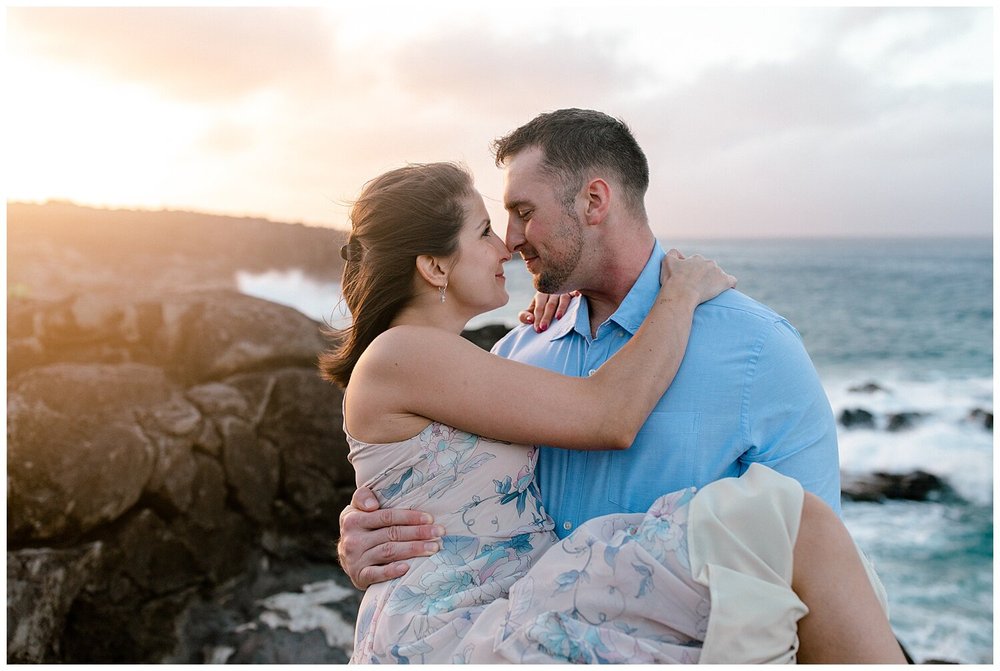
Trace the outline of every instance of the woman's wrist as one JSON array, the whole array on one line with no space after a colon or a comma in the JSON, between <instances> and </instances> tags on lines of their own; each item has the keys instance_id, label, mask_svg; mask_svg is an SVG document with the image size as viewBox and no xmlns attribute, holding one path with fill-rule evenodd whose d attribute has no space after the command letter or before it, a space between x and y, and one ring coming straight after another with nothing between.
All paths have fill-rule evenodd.
<instances>
[{"instance_id":1,"label":"woman's wrist","mask_svg":"<svg viewBox=\"0 0 1000 671\"><path fill-rule=\"evenodd\" d=\"M700 293L695 287L681 283L672 283L668 279L662 286L657 300L670 302L693 311L702 301Z\"/></svg>"}]
</instances>

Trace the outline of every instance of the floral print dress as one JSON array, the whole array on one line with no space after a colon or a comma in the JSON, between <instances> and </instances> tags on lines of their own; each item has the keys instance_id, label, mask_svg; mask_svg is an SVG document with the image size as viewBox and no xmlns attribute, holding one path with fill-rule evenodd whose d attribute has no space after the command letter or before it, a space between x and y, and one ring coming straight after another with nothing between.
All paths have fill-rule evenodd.
<instances>
[{"instance_id":1,"label":"floral print dress","mask_svg":"<svg viewBox=\"0 0 1000 671\"><path fill-rule=\"evenodd\" d=\"M730 539L721 560L697 536L698 553L689 551L688 517L692 501L701 501L692 488L660 496L645 514L608 515L587 522L561 542L553 532L553 521L544 511L534 477L537 449L487 439L434 422L413 438L398 443L368 444L347 436L358 485L373 489L382 507L407 507L429 512L447 529L440 552L410 561L410 570L400 578L370 586L363 598L356 625L353 663L644 663L716 661L793 661L797 642L795 624L807 610L790 589L791 557L801 506L801 487L789 485L786 506L777 512L779 529L763 552L778 558L762 562L737 531L715 529L712 533ZM765 613L756 602L748 615L732 604L742 599L712 592L712 575L738 593L746 591L741 573L757 573L750 591L768 603ZM714 626L712 659L705 659L702 650L713 614L713 599L727 601L717 619L727 627ZM731 641L756 636L773 637L773 651L751 654ZM732 570L715 566L748 553L750 563ZM739 512L747 507L727 492L720 497ZM738 660L725 659L732 649L740 650ZM711 511L706 528L719 518Z\"/></svg>"}]
</instances>

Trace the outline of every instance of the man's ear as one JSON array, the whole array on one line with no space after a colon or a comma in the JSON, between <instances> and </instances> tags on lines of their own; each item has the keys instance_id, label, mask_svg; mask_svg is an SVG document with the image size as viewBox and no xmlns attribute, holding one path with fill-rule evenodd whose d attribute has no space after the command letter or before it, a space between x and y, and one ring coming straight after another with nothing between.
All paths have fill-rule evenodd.
<instances>
[{"instance_id":1,"label":"man's ear","mask_svg":"<svg viewBox=\"0 0 1000 671\"><path fill-rule=\"evenodd\" d=\"M416 259L416 269L418 274L429 284L433 287L439 288L447 285L448 270L445 265L443 259L439 257L431 255L419 255Z\"/></svg>"},{"instance_id":2,"label":"man's ear","mask_svg":"<svg viewBox=\"0 0 1000 671\"><path fill-rule=\"evenodd\" d=\"M604 180L600 178L593 178L585 186L583 194L586 199L585 220L588 225L602 224L609 213L612 194L611 186Z\"/></svg>"}]
</instances>

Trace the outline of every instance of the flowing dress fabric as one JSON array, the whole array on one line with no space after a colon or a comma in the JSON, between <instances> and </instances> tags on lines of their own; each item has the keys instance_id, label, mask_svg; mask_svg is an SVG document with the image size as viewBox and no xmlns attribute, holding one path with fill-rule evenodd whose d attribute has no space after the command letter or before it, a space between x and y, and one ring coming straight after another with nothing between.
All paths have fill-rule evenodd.
<instances>
[{"instance_id":1,"label":"flowing dress fabric","mask_svg":"<svg viewBox=\"0 0 1000 671\"><path fill-rule=\"evenodd\" d=\"M405 576L369 587L362 601L356 626L353 663L597 663L794 662L797 645L796 622L808 611L790 588L792 553L801 513L802 491L797 482L756 464L744 476L661 495L645 514L610 515L590 520L559 542L534 481L536 448L490 440L434 422L410 440L374 445L347 436L358 485L372 489L382 507L404 507L428 511L447 529L441 552L413 560Z\"/></svg>"}]
</instances>

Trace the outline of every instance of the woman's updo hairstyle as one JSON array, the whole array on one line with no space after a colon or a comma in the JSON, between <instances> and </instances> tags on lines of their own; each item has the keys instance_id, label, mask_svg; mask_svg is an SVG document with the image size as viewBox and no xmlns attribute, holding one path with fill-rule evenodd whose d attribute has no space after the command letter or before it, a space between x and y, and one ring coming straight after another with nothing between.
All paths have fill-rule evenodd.
<instances>
[{"instance_id":1,"label":"woman's updo hairstyle","mask_svg":"<svg viewBox=\"0 0 1000 671\"><path fill-rule=\"evenodd\" d=\"M421 255L449 256L458 249L458 237L466 214L462 200L474 193L473 178L467 170L453 163L410 164L383 174L366 183L350 214L352 230L347 243L341 251L345 264L342 279L342 294L352 317L352 324L344 329L329 328L324 332L335 342L331 349L321 354L319 363L322 376L345 388L360 356L376 337L388 328L394 318L414 297L414 272L417 257Z\"/></svg>"}]
</instances>

